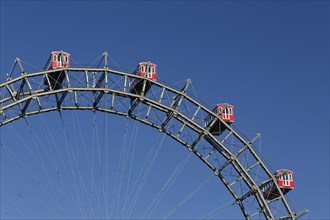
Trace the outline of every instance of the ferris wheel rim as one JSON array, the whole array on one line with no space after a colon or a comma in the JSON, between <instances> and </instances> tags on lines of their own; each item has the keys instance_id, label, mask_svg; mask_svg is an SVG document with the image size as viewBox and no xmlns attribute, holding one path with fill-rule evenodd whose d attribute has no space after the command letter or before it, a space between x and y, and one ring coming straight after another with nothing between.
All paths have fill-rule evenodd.
<instances>
[{"instance_id":1,"label":"ferris wheel rim","mask_svg":"<svg viewBox=\"0 0 330 220\"><path fill-rule=\"evenodd\" d=\"M7 101L0 97L0 114L11 107L30 100L37 99L42 96L49 96L54 94L58 94L83 91L88 92L102 92L108 94L114 94L131 99L137 99L141 102L160 109L168 114L173 114L172 117L179 119L192 128L197 133L199 137L204 138L206 135L212 139L211 145L215 143L219 144L228 155L227 160L239 167L243 171L242 178L250 184L251 191L251 195L256 198L266 218L273 219L274 217L269 208L267 202L263 197L260 188L234 155L224 146L204 127L200 126L176 109L174 109L141 95L129 93L128 91L120 91L103 87L96 88L86 87L79 87L81 88L67 86L69 87L65 88L45 91L32 91L23 98L14 100L14 96L10 97L4 97L8 100L13 99L13 102L4 106L1 105ZM131 118L154 128L155 128L173 138L197 155L219 178L230 192L236 201L247 220L249 217L249 213L247 213L243 204L239 197L234 192L230 190L229 186L225 184L220 172L219 172L199 156L197 152L192 148L190 149L188 144L185 144L181 139L177 138L164 128L148 121L148 119L143 119L129 113L116 111L111 109L105 109L95 106L63 106L59 106L50 108L42 108L33 112L24 112L0 123L0 127L19 119L30 115L59 110L84 110L101 111ZM168 89L170 91L191 101L210 114L222 121L223 120L209 109L185 93L159 82L152 81L143 77L120 71L108 69L109 68L63 68L67 75L71 72L105 72L109 74L117 74L122 76L145 80L164 89ZM8 86L16 82L23 81L36 76L43 76L46 74L58 71L59 70L48 70L31 73L27 73L12 79L9 79L5 82L0 84L0 89ZM283 202L288 212L287 218L295 219L295 215L288 204L281 190L279 190L280 198ZM248 148L250 143L243 138L232 128L224 123L236 136L237 134ZM259 158L261 165L270 174L271 182L272 180L278 188L277 184L271 173ZM251 147L249 150L255 153Z\"/></svg>"}]
</instances>

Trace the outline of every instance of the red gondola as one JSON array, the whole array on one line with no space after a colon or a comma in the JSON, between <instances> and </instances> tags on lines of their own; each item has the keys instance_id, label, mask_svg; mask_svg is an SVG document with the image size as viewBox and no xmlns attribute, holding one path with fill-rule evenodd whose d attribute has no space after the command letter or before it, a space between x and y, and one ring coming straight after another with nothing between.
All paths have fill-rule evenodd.
<instances>
[{"instance_id":1,"label":"red gondola","mask_svg":"<svg viewBox=\"0 0 330 220\"><path fill-rule=\"evenodd\" d=\"M225 103L221 104L218 104L212 111L218 115L225 123L229 125L234 122L234 108L232 105ZM217 120L211 127L209 130L211 134L215 135L219 135L224 132L227 128L227 126L223 124L220 120ZM205 118L205 127L207 127L211 124L214 119L214 115L210 115Z\"/></svg>"},{"instance_id":2,"label":"red gondola","mask_svg":"<svg viewBox=\"0 0 330 220\"><path fill-rule=\"evenodd\" d=\"M142 77L145 77L154 81L158 80L157 79L156 66L157 65L149 62L140 62L139 64L133 73L133 74L138 75ZM143 79L137 79L137 78L131 83L130 88L130 92L134 94L141 94L141 93L143 89ZM144 94L146 94L151 87L151 84L148 80L145 85Z\"/></svg>"},{"instance_id":3,"label":"red gondola","mask_svg":"<svg viewBox=\"0 0 330 220\"><path fill-rule=\"evenodd\" d=\"M48 81L45 77L44 82L45 85L50 85L53 89L57 89L62 88L62 82L65 77L65 74L62 69L65 68L69 68L70 66L70 54L62 51L53 51L50 56L45 66L45 70L54 70L58 69L60 71L52 72L47 74L48 78Z\"/></svg>"},{"instance_id":4,"label":"red gondola","mask_svg":"<svg viewBox=\"0 0 330 220\"><path fill-rule=\"evenodd\" d=\"M53 51L51 54L51 55L48 62L48 69L55 69L66 68L70 67L70 54L63 51Z\"/></svg>"},{"instance_id":5,"label":"red gondola","mask_svg":"<svg viewBox=\"0 0 330 220\"><path fill-rule=\"evenodd\" d=\"M277 183L279 187L283 194L285 194L294 189L294 177L293 172L289 170L284 169L282 170L278 170L274 175L277 180ZM280 193L277 188L273 183L271 183L263 187L263 194L264 198L268 200L272 200L278 198L280 195Z\"/></svg>"}]
</instances>

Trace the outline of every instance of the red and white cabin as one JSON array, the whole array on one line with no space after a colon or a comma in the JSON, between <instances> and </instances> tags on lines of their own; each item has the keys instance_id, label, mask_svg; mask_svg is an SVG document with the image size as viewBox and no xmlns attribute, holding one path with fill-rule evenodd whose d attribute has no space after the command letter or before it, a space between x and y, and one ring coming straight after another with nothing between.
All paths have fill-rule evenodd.
<instances>
[{"instance_id":1,"label":"red and white cabin","mask_svg":"<svg viewBox=\"0 0 330 220\"><path fill-rule=\"evenodd\" d=\"M51 54L46 66L47 71L48 70L51 69L55 69L66 68L70 67L70 54L66 52L62 51L53 51Z\"/></svg>"},{"instance_id":2,"label":"red and white cabin","mask_svg":"<svg viewBox=\"0 0 330 220\"><path fill-rule=\"evenodd\" d=\"M53 51L50 56L46 64L44 69L47 70L58 70L53 72L47 73L47 79L45 76L44 81L44 85L48 85L51 89L58 89L62 88L62 83L65 77L65 72L64 74L63 68L69 68L70 66L70 54L66 52L60 51Z\"/></svg>"},{"instance_id":3,"label":"red and white cabin","mask_svg":"<svg viewBox=\"0 0 330 220\"><path fill-rule=\"evenodd\" d=\"M225 121L226 122L233 123L234 121L234 107L231 105L226 103L224 104L218 104L213 111L214 112L219 115L219 117Z\"/></svg>"},{"instance_id":4,"label":"red and white cabin","mask_svg":"<svg viewBox=\"0 0 330 220\"><path fill-rule=\"evenodd\" d=\"M158 80L157 79L156 64L154 64L150 62L140 62L139 64L133 73L133 74L138 75L142 77L145 77L154 81ZM130 86L130 92L134 94L141 94L141 93L143 89L143 79L139 79L137 78L133 80ZM146 94L149 90L151 87L151 83L149 82L147 82L144 89L144 94Z\"/></svg>"},{"instance_id":5,"label":"red and white cabin","mask_svg":"<svg viewBox=\"0 0 330 220\"><path fill-rule=\"evenodd\" d=\"M278 179L278 184L280 188L291 189L289 190L294 189L294 177L293 172L289 170L284 169L282 170L278 170L275 175L276 177L280 177Z\"/></svg>"},{"instance_id":6,"label":"red and white cabin","mask_svg":"<svg viewBox=\"0 0 330 220\"><path fill-rule=\"evenodd\" d=\"M279 187L283 194L285 194L289 192L290 190L294 189L294 176L292 171L285 169L281 169L283 170L278 170L274 175L277 180L277 183ZM268 200L272 200L279 197L281 195L280 194L275 185L273 184L263 187L266 189L263 192L264 197Z\"/></svg>"},{"instance_id":7,"label":"red and white cabin","mask_svg":"<svg viewBox=\"0 0 330 220\"><path fill-rule=\"evenodd\" d=\"M218 115L225 123L229 125L234 122L234 108L232 105L225 103L220 103L222 104L217 104L215 108L212 111ZM223 124L220 120L217 120L210 128L209 130L211 134L215 135L219 135L223 133L227 128L227 126ZM207 127L211 124L214 119L214 116L210 114L210 115L205 118L205 127Z\"/></svg>"},{"instance_id":8,"label":"red and white cabin","mask_svg":"<svg viewBox=\"0 0 330 220\"><path fill-rule=\"evenodd\" d=\"M149 62L140 62L135 72L133 72L137 75L144 77L146 77L155 81L157 80L156 66L157 65Z\"/></svg>"}]
</instances>

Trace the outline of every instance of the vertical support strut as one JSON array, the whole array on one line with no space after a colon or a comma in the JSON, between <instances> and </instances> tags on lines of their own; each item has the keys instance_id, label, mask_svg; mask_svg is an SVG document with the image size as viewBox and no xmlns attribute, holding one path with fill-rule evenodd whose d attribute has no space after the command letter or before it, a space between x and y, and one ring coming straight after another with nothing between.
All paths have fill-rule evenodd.
<instances>
[{"instance_id":1,"label":"vertical support strut","mask_svg":"<svg viewBox=\"0 0 330 220\"><path fill-rule=\"evenodd\" d=\"M108 72L104 71L100 77L98 81L95 86L95 88L100 88L103 81L106 80L105 88L107 88L107 78L106 73ZM103 97L104 93L105 92L101 91L97 94L99 95L95 98L95 93L97 92L94 92L94 98L93 107L95 108L101 99ZM106 59L106 55L104 55L105 57Z\"/></svg>"},{"instance_id":2,"label":"vertical support strut","mask_svg":"<svg viewBox=\"0 0 330 220\"><path fill-rule=\"evenodd\" d=\"M21 79L21 83L19 88L16 94L15 98L18 99L20 94L22 93L24 87L26 82L25 77L22 81ZM24 69L21 63L19 58L16 58L15 61L17 64L21 72L21 75L24 75L25 73Z\"/></svg>"},{"instance_id":3,"label":"vertical support strut","mask_svg":"<svg viewBox=\"0 0 330 220\"><path fill-rule=\"evenodd\" d=\"M115 94L113 92L112 94L111 107L112 110L114 107L115 98Z\"/></svg>"},{"instance_id":4,"label":"vertical support strut","mask_svg":"<svg viewBox=\"0 0 330 220\"><path fill-rule=\"evenodd\" d=\"M158 103L161 103L165 92L165 87L163 87L159 98L158 101ZM147 113L145 118L147 119L148 118L152 107L151 108L151 104L148 108Z\"/></svg>"},{"instance_id":5,"label":"vertical support strut","mask_svg":"<svg viewBox=\"0 0 330 220\"><path fill-rule=\"evenodd\" d=\"M141 93L142 98L143 97L145 93L146 86L147 80L145 79L143 79L143 85Z\"/></svg>"},{"instance_id":6,"label":"vertical support strut","mask_svg":"<svg viewBox=\"0 0 330 220\"><path fill-rule=\"evenodd\" d=\"M201 108L199 105L193 116L191 119L193 121L195 118L197 114ZM183 124L179 131L177 135L178 138L179 136L183 130L186 125L186 123L183 123Z\"/></svg>"},{"instance_id":7,"label":"vertical support strut","mask_svg":"<svg viewBox=\"0 0 330 220\"><path fill-rule=\"evenodd\" d=\"M108 72L106 71L104 71L104 75L105 79L104 77L105 85L105 86L103 87L108 88L108 76L107 78Z\"/></svg>"},{"instance_id":8,"label":"vertical support strut","mask_svg":"<svg viewBox=\"0 0 330 220\"><path fill-rule=\"evenodd\" d=\"M158 101L160 104L162 101L162 99L164 95L165 89L165 87L163 87L162 90L160 97Z\"/></svg>"},{"instance_id":9,"label":"vertical support strut","mask_svg":"<svg viewBox=\"0 0 330 220\"><path fill-rule=\"evenodd\" d=\"M124 87L123 91L126 92L127 86L127 75L125 75L124 78Z\"/></svg>"},{"instance_id":10,"label":"vertical support strut","mask_svg":"<svg viewBox=\"0 0 330 220\"><path fill-rule=\"evenodd\" d=\"M16 58L15 62L17 63L20 70L23 76L24 73L25 74L24 68L23 67L19 58Z\"/></svg>"},{"instance_id":11,"label":"vertical support strut","mask_svg":"<svg viewBox=\"0 0 330 220\"><path fill-rule=\"evenodd\" d=\"M164 128L169 121L171 120L174 115L174 111L177 111L179 108L190 83L191 83L191 80L189 79L187 80L185 85L181 91L174 99L171 105L172 111L168 112L161 126L161 128Z\"/></svg>"},{"instance_id":12,"label":"vertical support strut","mask_svg":"<svg viewBox=\"0 0 330 220\"><path fill-rule=\"evenodd\" d=\"M18 91L15 91L14 85L10 84L11 88L7 85L6 84L6 88L15 103L19 98L20 94L21 94L26 83L28 82L26 78L24 77L21 81ZM25 74L25 71L21 63L21 60L18 58L16 58L13 66L8 77L7 76L7 80L11 80L11 76L17 64L22 76ZM21 111L22 114L24 115L27 108L31 101L31 99L27 100L23 108L21 103L19 103L19 107ZM30 84L28 83L30 94L34 93L33 92L33 91ZM14 95L14 92L16 92L16 95Z\"/></svg>"},{"instance_id":13,"label":"vertical support strut","mask_svg":"<svg viewBox=\"0 0 330 220\"><path fill-rule=\"evenodd\" d=\"M188 87L191 82L191 81L192 80L188 79L187 78L186 83L184 87L181 91L181 94L177 95L174 99L172 104L171 107L172 108L176 110L178 110L179 107L183 99L183 98L187 91Z\"/></svg>"},{"instance_id":14,"label":"vertical support strut","mask_svg":"<svg viewBox=\"0 0 330 220\"><path fill-rule=\"evenodd\" d=\"M89 81L88 72L89 71L85 70L85 74L86 84L86 88L89 88Z\"/></svg>"},{"instance_id":15,"label":"vertical support strut","mask_svg":"<svg viewBox=\"0 0 330 220\"><path fill-rule=\"evenodd\" d=\"M14 95L13 90L12 92L10 88L7 84L6 87L6 88L10 95L13 100L13 102L16 102L17 100L15 96ZM22 110L22 106L20 102L19 105L21 112Z\"/></svg>"},{"instance_id":16,"label":"vertical support strut","mask_svg":"<svg viewBox=\"0 0 330 220\"><path fill-rule=\"evenodd\" d=\"M53 89L52 90L52 85L51 85L49 77L47 73L45 74L44 75L44 76L46 79L48 86L49 90L52 91Z\"/></svg>"},{"instance_id":17,"label":"vertical support strut","mask_svg":"<svg viewBox=\"0 0 330 220\"><path fill-rule=\"evenodd\" d=\"M107 69L108 67L108 54L106 51L103 53L104 59L104 69Z\"/></svg>"},{"instance_id":18,"label":"vertical support strut","mask_svg":"<svg viewBox=\"0 0 330 220\"><path fill-rule=\"evenodd\" d=\"M68 75L68 74L67 70L64 70L65 77L67 82L67 87L70 88L71 87L70 82Z\"/></svg>"},{"instance_id":19,"label":"vertical support strut","mask_svg":"<svg viewBox=\"0 0 330 220\"><path fill-rule=\"evenodd\" d=\"M75 106L78 107L78 100L76 91L74 91L74 96Z\"/></svg>"}]
</instances>

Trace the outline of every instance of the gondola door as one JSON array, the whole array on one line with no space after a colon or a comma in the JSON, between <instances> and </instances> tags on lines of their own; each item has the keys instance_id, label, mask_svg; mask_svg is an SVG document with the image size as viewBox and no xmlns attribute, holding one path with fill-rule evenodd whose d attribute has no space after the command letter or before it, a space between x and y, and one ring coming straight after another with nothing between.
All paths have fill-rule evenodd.
<instances>
[{"instance_id":1,"label":"gondola door","mask_svg":"<svg viewBox=\"0 0 330 220\"><path fill-rule=\"evenodd\" d=\"M227 106L223 106L221 107L222 109L221 113L222 111L222 119L227 120L231 119L230 118L228 110L228 107Z\"/></svg>"},{"instance_id":2,"label":"gondola door","mask_svg":"<svg viewBox=\"0 0 330 220\"><path fill-rule=\"evenodd\" d=\"M153 66L149 64L147 64L147 78L152 79L153 73Z\"/></svg>"},{"instance_id":3,"label":"gondola door","mask_svg":"<svg viewBox=\"0 0 330 220\"><path fill-rule=\"evenodd\" d=\"M60 68L63 66L62 63L62 54L60 54L62 53L58 54L57 59L58 57L57 67Z\"/></svg>"},{"instance_id":4,"label":"gondola door","mask_svg":"<svg viewBox=\"0 0 330 220\"><path fill-rule=\"evenodd\" d=\"M282 187L285 187L290 185L288 180L287 179L287 174L284 174L280 176L280 184L278 184Z\"/></svg>"}]
</instances>

